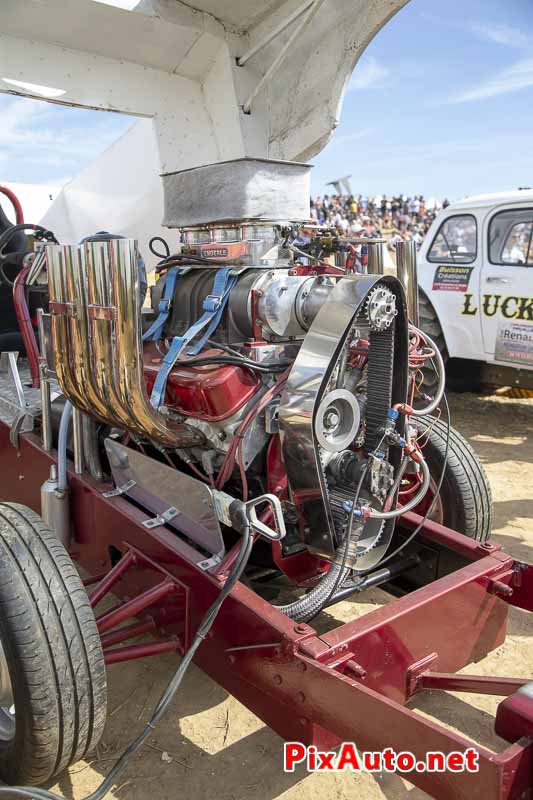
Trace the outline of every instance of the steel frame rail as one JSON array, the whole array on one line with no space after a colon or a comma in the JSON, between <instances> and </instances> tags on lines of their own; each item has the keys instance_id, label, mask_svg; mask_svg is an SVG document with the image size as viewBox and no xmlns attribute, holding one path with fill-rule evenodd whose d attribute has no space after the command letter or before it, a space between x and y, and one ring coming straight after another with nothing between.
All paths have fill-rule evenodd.
<instances>
[{"instance_id":1,"label":"steel frame rail","mask_svg":"<svg viewBox=\"0 0 533 800\"><path fill-rule=\"evenodd\" d=\"M514 693L501 703L507 724L499 727L512 742L498 754L406 706L412 695L427 688L509 695L526 680L456 674L458 670L484 656L504 642L510 605L533 612L533 567L508 557L493 543L480 544L434 523L426 522L419 541L462 558L464 566L353 621L320 635L310 626L293 622L241 583L233 589L195 660L198 665L283 737L330 750L343 740L355 742L360 750L410 750L420 762L428 751L457 752L474 746L479 755L479 772L413 772L403 776L430 794L443 800L518 800L533 784L533 735L533 697ZM146 515L122 497L103 498L104 486L69 469L76 542L70 554L93 576L87 584L101 583L90 594L95 602L111 589L124 603L99 619L107 655L122 636L153 630L161 639L152 643L151 654L184 641L184 625L193 632L225 580L224 573L205 572L198 566L204 556L164 526L148 531L143 525ZM9 429L0 424L0 450L2 454L3 497L39 509L39 487L48 474L53 454L45 452L34 435L21 435L19 453L9 446ZM420 521L415 514L403 517L402 526L408 531ZM140 614L140 621L124 628L115 626L130 618L132 613ZM520 714L512 705L519 698ZM131 657L141 657L138 648Z\"/></svg>"}]
</instances>

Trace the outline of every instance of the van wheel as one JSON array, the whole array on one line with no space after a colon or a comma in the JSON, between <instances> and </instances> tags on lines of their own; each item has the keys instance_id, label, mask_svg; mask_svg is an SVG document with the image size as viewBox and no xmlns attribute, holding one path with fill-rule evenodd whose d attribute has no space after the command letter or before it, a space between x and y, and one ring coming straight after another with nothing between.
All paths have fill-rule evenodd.
<instances>
[{"instance_id":1,"label":"van wheel","mask_svg":"<svg viewBox=\"0 0 533 800\"><path fill-rule=\"evenodd\" d=\"M102 649L94 615L81 580L66 550L37 514L27 507L13 503L0 503L0 779L10 785L38 785L48 782L95 747L102 734L106 718L106 676Z\"/></svg>"},{"instance_id":2,"label":"van wheel","mask_svg":"<svg viewBox=\"0 0 533 800\"><path fill-rule=\"evenodd\" d=\"M458 431L450 427L448 457L443 481L440 492L429 518L480 542L486 541L490 536L493 519L493 510L491 489L485 470L471 446ZM444 464L448 427L447 423L430 416L415 419L424 455L431 474L431 483L428 493L415 511L422 516L426 513L434 497ZM401 490L400 499L408 500L409 484L414 477L406 473L405 489Z\"/></svg>"},{"instance_id":3,"label":"van wheel","mask_svg":"<svg viewBox=\"0 0 533 800\"><path fill-rule=\"evenodd\" d=\"M429 335L438 347L445 365L449 358L443 333L441 326L435 311L430 301L423 291L419 288L419 310L420 326L421 330ZM422 368L424 379L423 384L426 392L431 395L436 393L438 385L438 377L432 367L430 366Z\"/></svg>"}]
</instances>

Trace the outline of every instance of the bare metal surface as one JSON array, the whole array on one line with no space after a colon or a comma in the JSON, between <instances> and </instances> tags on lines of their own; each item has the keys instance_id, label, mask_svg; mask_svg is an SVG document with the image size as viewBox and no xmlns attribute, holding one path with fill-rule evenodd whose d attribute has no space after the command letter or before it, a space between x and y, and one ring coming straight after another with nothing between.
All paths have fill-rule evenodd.
<instances>
[{"instance_id":1,"label":"bare metal surface","mask_svg":"<svg viewBox=\"0 0 533 800\"><path fill-rule=\"evenodd\" d=\"M51 468L50 477L45 481L41 487L41 515L44 521L55 534L59 541L68 549L70 542L70 520L69 497L68 491L58 491L57 469L55 463Z\"/></svg>"},{"instance_id":2,"label":"bare metal surface","mask_svg":"<svg viewBox=\"0 0 533 800\"><path fill-rule=\"evenodd\" d=\"M378 276L349 276L339 281L313 322L296 358L280 402L279 418L282 434L283 452L289 480L295 502L300 504L309 523L310 546L325 555L331 555L335 549L335 534L321 458L321 449L317 439L315 426L318 410L334 368L339 359L355 316L376 282L395 280Z\"/></svg>"},{"instance_id":3,"label":"bare metal surface","mask_svg":"<svg viewBox=\"0 0 533 800\"><path fill-rule=\"evenodd\" d=\"M409 319L417 327L419 323L418 295L417 258L416 244L410 241L404 241L396 243L396 252L397 276L404 288L406 295Z\"/></svg>"},{"instance_id":4,"label":"bare metal surface","mask_svg":"<svg viewBox=\"0 0 533 800\"><path fill-rule=\"evenodd\" d=\"M82 413L77 408L73 408L72 417L73 439L74 467L74 471L78 475L83 473L84 465L83 447L82 424Z\"/></svg>"},{"instance_id":5,"label":"bare metal surface","mask_svg":"<svg viewBox=\"0 0 533 800\"><path fill-rule=\"evenodd\" d=\"M164 225L169 227L197 225L224 220L248 220L303 221L309 219L310 165L306 164L245 158L162 175L165 201Z\"/></svg>"},{"instance_id":6,"label":"bare metal surface","mask_svg":"<svg viewBox=\"0 0 533 800\"><path fill-rule=\"evenodd\" d=\"M123 489L123 494L131 498L157 517L163 517L170 508L177 508L177 513L166 523L183 533L211 554L218 554L224 551L224 545L215 506L212 490L204 483L108 438L105 442L115 484Z\"/></svg>"},{"instance_id":7,"label":"bare metal surface","mask_svg":"<svg viewBox=\"0 0 533 800\"><path fill-rule=\"evenodd\" d=\"M11 426L20 410L17 393L11 375L0 372L0 420ZM31 430L34 425L31 421L32 415L35 410L40 408L40 389L31 389L31 375L26 361L21 359L19 362L19 372L26 400L28 404L28 416L22 430L24 431Z\"/></svg>"}]
</instances>

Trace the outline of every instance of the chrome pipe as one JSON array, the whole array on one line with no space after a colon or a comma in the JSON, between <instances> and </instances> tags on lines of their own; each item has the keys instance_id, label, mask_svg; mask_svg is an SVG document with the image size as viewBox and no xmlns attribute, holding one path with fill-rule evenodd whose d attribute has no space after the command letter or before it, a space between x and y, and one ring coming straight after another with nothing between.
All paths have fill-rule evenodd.
<instances>
[{"instance_id":1,"label":"chrome pipe","mask_svg":"<svg viewBox=\"0 0 533 800\"><path fill-rule=\"evenodd\" d=\"M144 378L137 244L134 240L121 239L101 242L87 242L80 246L47 246L50 290L50 305L58 380L66 396L77 409L113 427L117 426L139 436L149 438L167 447L178 448L200 444L205 439L200 431L169 420L151 406L147 397ZM78 457L78 467L82 468L83 439L81 422L76 414L74 426Z\"/></svg>"},{"instance_id":2,"label":"chrome pipe","mask_svg":"<svg viewBox=\"0 0 533 800\"><path fill-rule=\"evenodd\" d=\"M417 261L417 253L415 241L403 241L396 244L396 254L397 276L404 288L406 295L409 319L416 327L419 323L418 296Z\"/></svg>"},{"instance_id":3,"label":"chrome pipe","mask_svg":"<svg viewBox=\"0 0 533 800\"><path fill-rule=\"evenodd\" d=\"M92 411L89 405L84 391L79 386L75 369L74 355L70 335L70 320L76 312L68 295L66 279L66 273L70 270L71 254L67 246L55 245L47 245L46 253L49 287L49 305L51 317L52 334L55 353L55 369L59 383L66 397L77 407L88 413Z\"/></svg>"},{"instance_id":4,"label":"chrome pipe","mask_svg":"<svg viewBox=\"0 0 533 800\"><path fill-rule=\"evenodd\" d=\"M114 327L115 339L114 361L115 371L115 388L123 407L129 409L136 422L137 432L164 445L177 448L195 446L203 441L203 436L200 432L181 423L174 423L166 418L151 406L146 391L143 368L141 328L141 317L137 241L130 239L116 239L105 243L110 257L104 260L104 266L109 267L116 315Z\"/></svg>"},{"instance_id":5,"label":"chrome pipe","mask_svg":"<svg viewBox=\"0 0 533 800\"><path fill-rule=\"evenodd\" d=\"M83 474L84 468L83 441L82 426L82 412L77 407L73 407L72 415L73 431L74 470L77 475Z\"/></svg>"},{"instance_id":6,"label":"chrome pipe","mask_svg":"<svg viewBox=\"0 0 533 800\"><path fill-rule=\"evenodd\" d=\"M52 435L51 412L51 393L50 386L45 363L40 363L40 382L41 404L41 421L42 443L43 449L48 452L52 449Z\"/></svg>"},{"instance_id":7,"label":"chrome pipe","mask_svg":"<svg viewBox=\"0 0 533 800\"><path fill-rule=\"evenodd\" d=\"M87 470L94 480L102 480L103 474L99 452L98 443L98 438L96 425L96 421L88 415L83 414L82 419L82 437L84 457Z\"/></svg>"},{"instance_id":8,"label":"chrome pipe","mask_svg":"<svg viewBox=\"0 0 533 800\"><path fill-rule=\"evenodd\" d=\"M107 242L86 242L83 249L83 261L87 277L88 303L90 311L90 336L92 351L92 365L94 381L100 398L105 398L112 424L132 430L136 430L136 422L128 406L124 406L116 389L115 373L114 330L114 318L116 314L109 265L109 254Z\"/></svg>"},{"instance_id":9,"label":"chrome pipe","mask_svg":"<svg viewBox=\"0 0 533 800\"><path fill-rule=\"evenodd\" d=\"M68 253L68 264L69 268L65 276L67 294L75 312L70 319L70 338L71 350L77 384L79 390L84 392L91 415L113 424L120 424L106 395L99 393L95 378L94 361L92 357L89 321L88 280L83 248L76 245L65 246Z\"/></svg>"},{"instance_id":10,"label":"chrome pipe","mask_svg":"<svg viewBox=\"0 0 533 800\"><path fill-rule=\"evenodd\" d=\"M380 242L368 241L368 257L367 274L372 275L384 275L384 260L383 249L384 245Z\"/></svg>"}]
</instances>

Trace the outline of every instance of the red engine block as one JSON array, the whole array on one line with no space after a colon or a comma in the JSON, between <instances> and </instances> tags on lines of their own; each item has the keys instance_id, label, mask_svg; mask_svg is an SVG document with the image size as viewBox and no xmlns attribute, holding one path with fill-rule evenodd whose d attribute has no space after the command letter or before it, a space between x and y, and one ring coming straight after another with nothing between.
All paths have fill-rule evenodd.
<instances>
[{"instance_id":1,"label":"red engine block","mask_svg":"<svg viewBox=\"0 0 533 800\"><path fill-rule=\"evenodd\" d=\"M260 378L250 371L237 365L212 365L189 367L178 363L169 374L165 398L166 404L180 413L211 421L220 421L232 416L249 401L260 386ZM145 355L144 373L148 393L151 393L162 359L152 348L147 348ZM202 353L202 357L212 355L221 355L220 351L210 350Z\"/></svg>"}]
</instances>

